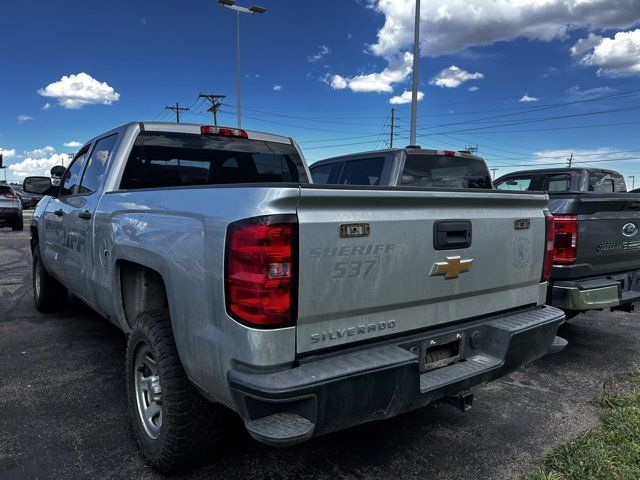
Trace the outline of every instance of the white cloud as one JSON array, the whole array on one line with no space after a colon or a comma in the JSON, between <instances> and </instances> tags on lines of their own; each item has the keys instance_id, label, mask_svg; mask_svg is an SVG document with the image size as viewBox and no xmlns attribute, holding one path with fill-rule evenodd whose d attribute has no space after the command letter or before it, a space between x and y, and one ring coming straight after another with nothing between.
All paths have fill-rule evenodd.
<instances>
[{"instance_id":1,"label":"white cloud","mask_svg":"<svg viewBox=\"0 0 640 480\"><path fill-rule=\"evenodd\" d=\"M48 176L52 167L57 165L68 164L71 157L65 154L54 154L47 157L37 158L29 157L17 163L7 166L15 178L21 179L27 176L38 175Z\"/></svg>"},{"instance_id":2,"label":"white cloud","mask_svg":"<svg viewBox=\"0 0 640 480\"><path fill-rule=\"evenodd\" d=\"M392 97L389 101L390 104L395 104L397 105L411 103L412 99L412 91L405 91L401 95ZM423 100L424 96L424 92L418 91L417 96L418 101Z\"/></svg>"},{"instance_id":3,"label":"white cloud","mask_svg":"<svg viewBox=\"0 0 640 480\"><path fill-rule=\"evenodd\" d=\"M83 145L81 142L75 141L69 141L62 144L66 147L71 148L78 148L82 146Z\"/></svg>"},{"instance_id":4,"label":"white cloud","mask_svg":"<svg viewBox=\"0 0 640 480\"><path fill-rule=\"evenodd\" d=\"M456 88L466 81L484 79L484 74L477 72L472 74L454 65L453 65L438 73L432 80L430 83L443 88Z\"/></svg>"},{"instance_id":5,"label":"white cloud","mask_svg":"<svg viewBox=\"0 0 640 480\"><path fill-rule=\"evenodd\" d=\"M331 51L328 47L324 45L320 45L316 54L307 57L308 61L308 62L312 63L316 62L320 60L325 56L332 52Z\"/></svg>"},{"instance_id":6,"label":"white cloud","mask_svg":"<svg viewBox=\"0 0 640 480\"><path fill-rule=\"evenodd\" d=\"M380 72L360 75L349 77L344 77L340 75L332 75L330 85L335 89L343 89L348 88L354 92L366 92L389 93L393 92L393 85L404 81L411 75L413 56L410 52L407 52L394 58L389 61L389 66Z\"/></svg>"},{"instance_id":7,"label":"white cloud","mask_svg":"<svg viewBox=\"0 0 640 480\"><path fill-rule=\"evenodd\" d=\"M48 102L43 105L42 110L48 110L53 106Z\"/></svg>"},{"instance_id":8,"label":"white cloud","mask_svg":"<svg viewBox=\"0 0 640 480\"><path fill-rule=\"evenodd\" d=\"M282 90L282 86L280 85L273 85L272 90L275 91L280 91Z\"/></svg>"},{"instance_id":9,"label":"white cloud","mask_svg":"<svg viewBox=\"0 0 640 480\"><path fill-rule=\"evenodd\" d=\"M640 73L640 28L632 31L616 33L613 38L607 38L591 35L585 39L581 39L570 49L573 56L584 54L580 60L581 65L598 67L597 76L608 76L613 77Z\"/></svg>"},{"instance_id":10,"label":"white cloud","mask_svg":"<svg viewBox=\"0 0 640 480\"><path fill-rule=\"evenodd\" d=\"M596 46L601 43L603 37L590 33L587 38L580 39L570 48L570 52L571 56L577 56L582 54L592 49Z\"/></svg>"},{"instance_id":11,"label":"white cloud","mask_svg":"<svg viewBox=\"0 0 640 480\"><path fill-rule=\"evenodd\" d=\"M0 152L3 156L3 159L6 160L15 156L16 154L16 150L14 149L5 149L0 147Z\"/></svg>"},{"instance_id":12,"label":"white cloud","mask_svg":"<svg viewBox=\"0 0 640 480\"><path fill-rule=\"evenodd\" d=\"M606 95L615 92L615 90L609 87L598 87L587 89L582 89L578 86L572 86L565 91L573 97L582 98L592 98Z\"/></svg>"},{"instance_id":13,"label":"white cloud","mask_svg":"<svg viewBox=\"0 0 640 480\"><path fill-rule=\"evenodd\" d=\"M473 92L480 90L478 89L480 88L476 86L473 86L469 87L468 91Z\"/></svg>"},{"instance_id":14,"label":"white cloud","mask_svg":"<svg viewBox=\"0 0 640 480\"><path fill-rule=\"evenodd\" d=\"M20 115L17 117L18 123L23 123L29 121L34 120L34 118L28 115Z\"/></svg>"},{"instance_id":15,"label":"white cloud","mask_svg":"<svg viewBox=\"0 0 640 480\"><path fill-rule=\"evenodd\" d=\"M79 109L86 105L95 104L99 104L110 105L114 102L119 100L120 96L114 89L105 82L100 82L84 72L76 75L63 76L59 81L50 84L44 88L38 90L38 93L43 96L56 99L61 106L68 109Z\"/></svg>"},{"instance_id":16,"label":"white cloud","mask_svg":"<svg viewBox=\"0 0 640 480\"><path fill-rule=\"evenodd\" d=\"M430 6L424 5L421 14L421 55L436 56L457 52L468 47L487 45L500 41L523 38L547 41L564 38L570 30L580 28L591 29L627 28L640 21L640 2L633 0L449 0ZM377 33L377 41L369 47L375 55L387 58L411 47L413 40L414 0L369 0L367 5L385 16L384 24Z\"/></svg>"},{"instance_id":17,"label":"white cloud","mask_svg":"<svg viewBox=\"0 0 640 480\"><path fill-rule=\"evenodd\" d=\"M55 148L51 146L45 146L45 147L34 149L35 150L25 152L25 153L27 157L40 158L55 153Z\"/></svg>"},{"instance_id":18,"label":"white cloud","mask_svg":"<svg viewBox=\"0 0 640 480\"><path fill-rule=\"evenodd\" d=\"M527 103L536 102L540 100L536 97L530 96L528 94L524 94L519 100L519 102L523 103Z\"/></svg>"}]
</instances>

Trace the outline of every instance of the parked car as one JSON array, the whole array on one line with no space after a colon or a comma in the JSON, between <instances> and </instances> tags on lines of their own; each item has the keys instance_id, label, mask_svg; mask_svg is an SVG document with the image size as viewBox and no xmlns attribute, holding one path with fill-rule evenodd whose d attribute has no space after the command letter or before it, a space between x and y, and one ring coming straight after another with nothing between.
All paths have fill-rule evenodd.
<instances>
[{"instance_id":1,"label":"parked car","mask_svg":"<svg viewBox=\"0 0 640 480\"><path fill-rule=\"evenodd\" d=\"M630 193L640 193L640 188L638 189L634 189L629 192Z\"/></svg>"},{"instance_id":2,"label":"parked car","mask_svg":"<svg viewBox=\"0 0 640 480\"><path fill-rule=\"evenodd\" d=\"M41 200L43 196L35 194L27 193L23 191L22 187L13 187L14 191L20 200L22 205L22 209L34 209L37 205L37 203Z\"/></svg>"},{"instance_id":3,"label":"parked car","mask_svg":"<svg viewBox=\"0 0 640 480\"><path fill-rule=\"evenodd\" d=\"M486 164L482 158L465 152L434 150L415 148L400 148L365 152L330 158L316 162L309 167L314 184L366 185L373 186L377 185L388 186L458 188L493 189L491 177Z\"/></svg>"},{"instance_id":4,"label":"parked car","mask_svg":"<svg viewBox=\"0 0 640 480\"><path fill-rule=\"evenodd\" d=\"M23 216L21 203L12 187L7 184L0 184L0 227L11 227L13 231L18 231L23 230Z\"/></svg>"},{"instance_id":5,"label":"parked car","mask_svg":"<svg viewBox=\"0 0 640 480\"><path fill-rule=\"evenodd\" d=\"M640 194L627 193L623 176L615 171L591 168L557 168L552 169L519 171L505 175L495 181L496 188L503 190L532 191L547 191L550 197L549 209L555 219L554 265L551 277L548 302L564 310L569 318L587 310L602 309L632 311L636 302L640 300Z\"/></svg>"},{"instance_id":6,"label":"parked car","mask_svg":"<svg viewBox=\"0 0 640 480\"><path fill-rule=\"evenodd\" d=\"M550 271L552 222L545 194L362 188L312 185L300 150L291 138L239 129L185 124L131 123L94 138L80 150L55 188L48 177L25 178L24 190L50 194L38 204L31 221L35 307L44 312L62 306L69 290L128 334L126 361L126 382L132 426L144 455L157 470L169 471L224 439L223 419L228 409L237 412L249 433L264 444L284 446L368 421L388 418L446 397L465 410L472 406L471 386L496 379L548 353L560 351L567 342L555 335L564 318L561 310L545 305L547 277Z\"/></svg>"}]
</instances>

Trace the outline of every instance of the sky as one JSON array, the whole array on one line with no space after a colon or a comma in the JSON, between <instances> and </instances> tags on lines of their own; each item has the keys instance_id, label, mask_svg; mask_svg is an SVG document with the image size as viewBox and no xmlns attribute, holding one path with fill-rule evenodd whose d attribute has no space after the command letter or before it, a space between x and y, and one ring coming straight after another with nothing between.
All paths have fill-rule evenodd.
<instances>
[{"instance_id":1,"label":"sky","mask_svg":"<svg viewBox=\"0 0 640 480\"><path fill-rule=\"evenodd\" d=\"M575 165L618 169L640 188L640 0L422 0L419 72L418 143L424 148L455 150L476 147L497 175L528 167L563 165L572 153ZM175 121L175 114L164 107L177 103L188 108L181 121L211 125L212 119L198 93L225 94L218 123L236 126L236 13L220 7L215 0L82 2L76 1L7 0L0 3L0 144L8 180L19 181L26 175L45 173L95 135L131 121ZM389 146L391 109L395 109L394 146L408 145L415 0L258 0L266 13L241 16L241 81L243 128L287 135L299 141L308 163L337 155ZM252 6L247 0L239 0L238 5Z\"/></svg>"}]
</instances>

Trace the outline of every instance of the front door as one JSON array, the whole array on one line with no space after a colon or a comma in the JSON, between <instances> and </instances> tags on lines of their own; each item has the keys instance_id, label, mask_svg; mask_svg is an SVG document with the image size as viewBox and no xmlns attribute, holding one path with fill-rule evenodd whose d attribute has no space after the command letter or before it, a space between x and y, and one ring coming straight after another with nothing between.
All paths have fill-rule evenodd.
<instances>
[{"instance_id":1,"label":"front door","mask_svg":"<svg viewBox=\"0 0 640 480\"><path fill-rule=\"evenodd\" d=\"M72 290L90 304L95 305L97 300L94 275L95 269L99 267L100 258L94 240L95 211L99 200L107 165L111 157L118 135L114 134L98 140L95 144L86 165L80 181L73 195L67 197L66 202L69 210L63 221L64 227L70 237L65 254L64 274Z\"/></svg>"},{"instance_id":2,"label":"front door","mask_svg":"<svg viewBox=\"0 0 640 480\"><path fill-rule=\"evenodd\" d=\"M44 262L48 271L62 281L65 285L69 285L69 280L65 277L64 264L64 259L70 243L74 240L65 229L64 220L68 216L71 209L68 202L80 180L86 162L89 146L85 146L74 158L61 179L61 184L57 197L51 199L44 213L44 241L41 245Z\"/></svg>"}]
</instances>

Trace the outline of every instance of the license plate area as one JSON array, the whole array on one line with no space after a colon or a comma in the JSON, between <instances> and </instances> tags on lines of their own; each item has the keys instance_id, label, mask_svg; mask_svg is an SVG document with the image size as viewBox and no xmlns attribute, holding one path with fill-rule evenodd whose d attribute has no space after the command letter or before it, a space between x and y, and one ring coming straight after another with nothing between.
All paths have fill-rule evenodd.
<instances>
[{"instance_id":1,"label":"license plate area","mask_svg":"<svg viewBox=\"0 0 640 480\"><path fill-rule=\"evenodd\" d=\"M451 333L432 337L424 338L414 343L402 346L406 349L417 355L419 359L420 372L424 373L448 366L461 361L464 361L466 357L466 335L463 333Z\"/></svg>"}]
</instances>

